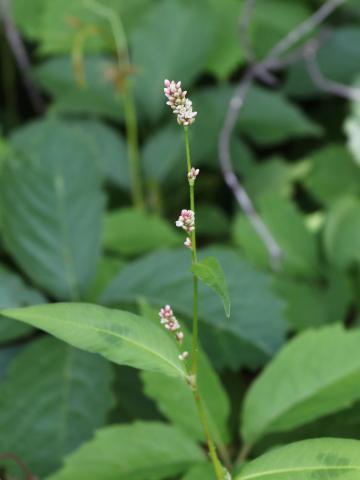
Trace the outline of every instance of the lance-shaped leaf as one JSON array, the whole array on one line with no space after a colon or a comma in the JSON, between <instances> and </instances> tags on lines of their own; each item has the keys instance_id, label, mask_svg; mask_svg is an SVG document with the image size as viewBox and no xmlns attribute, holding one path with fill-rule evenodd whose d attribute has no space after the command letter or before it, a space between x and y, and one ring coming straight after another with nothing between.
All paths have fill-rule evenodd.
<instances>
[{"instance_id":1,"label":"lance-shaped leaf","mask_svg":"<svg viewBox=\"0 0 360 480\"><path fill-rule=\"evenodd\" d=\"M0 391L0 451L13 453L19 456L39 478L43 478L52 471L60 466L63 457L75 449L83 442L90 438L94 430L105 423L107 414L114 402L111 386L113 378L111 364L99 356L80 351L47 336L33 342L17 354L8 367Z\"/></svg>"},{"instance_id":2,"label":"lance-shaped leaf","mask_svg":"<svg viewBox=\"0 0 360 480\"><path fill-rule=\"evenodd\" d=\"M221 303L213 291L205 285L199 285L199 318L207 325L201 332L207 337L203 347L211 353L211 358L219 365L226 365L235 368L244 363L249 364L259 363L272 356L282 343L284 337L285 325L282 316L282 304L270 289L268 277L247 264L232 250L218 248L200 252L200 258L211 255L219 259L226 275L232 300L232 314L231 321L227 320ZM183 250L173 251L166 250L153 253L129 264L118 274L102 295L101 301L112 306L135 302L143 296L151 305L159 306L170 303L177 315L183 315L192 318L192 280L189 268L189 254Z\"/></svg>"},{"instance_id":3,"label":"lance-shaped leaf","mask_svg":"<svg viewBox=\"0 0 360 480\"><path fill-rule=\"evenodd\" d=\"M360 478L360 442L355 440L323 438L325 439L319 439L307 440L288 445L281 448L275 449L251 462L246 465L236 480L301 480L328 479L355 480Z\"/></svg>"},{"instance_id":4,"label":"lance-shaped leaf","mask_svg":"<svg viewBox=\"0 0 360 480\"><path fill-rule=\"evenodd\" d=\"M118 364L127 365L137 368L159 372L173 376L186 377L185 369L178 357L178 349L175 343L165 330L146 319L125 311L113 310L94 305L82 303L59 303L16 309L1 310L0 313L6 317L15 319L39 328L72 345L81 349L101 354L106 358Z\"/></svg>"},{"instance_id":5,"label":"lance-shaped leaf","mask_svg":"<svg viewBox=\"0 0 360 480\"><path fill-rule=\"evenodd\" d=\"M180 431L169 425L155 422L138 422L130 425L116 425L104 428L98 431L94 439L81 447L78 451L66 459L64 468L50 477L50 480L115 480L123 479L130 480L158 480L173 477L186 470L193 464L200 462L205 458L199 447L190 439Z\"/></svg>"},{"instance_id":6,"label":"lance-shaped leaf","mask_svg":"<svg viewBox=\"0 0 360 480\"><path fill-rule=\"evenodd\" d=\"M247 444L252 444L266 433L287 431L295 428L326 415L348 407L360 399L360 331L346 331L339 325L324 328L318 331L309 331L300 335L285 346L259 377L255 381L248 392L244 402L242 434Z\"/></svg>"},{"instance_id":7,"label":"lance-shaped leaf","mask_svg":"<svg viewBox=\"0 0 360 480\"><path fill-rule=\"evenodd\" d=\"M211 288L221 297L226 315L228 318L230 315L230 298L228 289L224 273L220 264L215 257L208 257L194 264L191 269L194 274L207 285Z\"/></svg>"}]
</instances>

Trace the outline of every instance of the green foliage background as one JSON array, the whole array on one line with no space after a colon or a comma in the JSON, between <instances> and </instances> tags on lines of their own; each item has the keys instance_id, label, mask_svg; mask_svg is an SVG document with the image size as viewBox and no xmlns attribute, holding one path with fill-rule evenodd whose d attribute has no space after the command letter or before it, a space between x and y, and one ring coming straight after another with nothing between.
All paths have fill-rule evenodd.
<instances>
[{"instance_id":1,"label":"green foliage background","mask_svg":"<svg viewBox=\"0 0 360 480\"><path fill-rule=\"evenodd\" d=\"M23 472L5 453L10 452L23 461L37 478L91 480L212 479L212 472L202 447L202 432L174 344L158 327L157 308L169 302L181 321L191 327L192 287L188 252L181 248L183 239L173 224L182 208L187 208L186 170L182 132L165 105L163 78L182 80L199 115L190 130L193 164L202 170L197 185L197 228L202 258L215 255L224 271L231 301L231 317L227 320L220 297L205 285L200 287L201 356L199 381L220 455L238 471L236 455L241 446L251 447L250 459L266 454L245 466L238 479L262 478L275 463L286 469L305 468L301 477L274 474L270 480L326 478L310 474L329 468L346 480L359 479L360 435L360 104L321 91L312 81L301 58L276 75L277 83L271 87L258 82L251 87L236 125L231 147L235 170L282 251L281 269L274 273L264 245L224 184L218 160L217 142L231 96L246 67L245 54L239 41L239 22L244 0L102 0L123 21L129 46L140 141L141 168L147 204L146 212L133 208L120 83L129 72L117 70L114 41L108 21L95 14L83 0L11 0L13 18L30 54L33 81L44 97L47 109L40 115L33 110L2 28L1 33L0 126L0 310L11 309L0 318L0 479L22 479ZM360 8L357 0L347 1L325 23L332 31L318 52L319 67L326 78L352 86L360 85ZM325 2L315 0L257 0L248 32L257 58L264 58L272 46ZM221 292L226 308L230 308L222 279L213 287ZM36 328L40 327L58 338L54 339ZM77 67L82 71L83 81L78 82ZM104 307L121 308L118 314ZM37 304L30 310L15 309ZM279 451L272 448L291 443Z\"/></svg>"}]
</instances>

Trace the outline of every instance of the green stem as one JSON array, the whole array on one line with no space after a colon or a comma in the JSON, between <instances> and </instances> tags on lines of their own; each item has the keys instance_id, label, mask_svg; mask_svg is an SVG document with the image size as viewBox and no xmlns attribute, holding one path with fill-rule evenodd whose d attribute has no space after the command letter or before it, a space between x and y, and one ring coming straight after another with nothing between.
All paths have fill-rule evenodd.
<instances>
[{"instance_id":1,"label":"green stem","mask_svg":"<svg viewBox=\"0 0 360 480\"><path fill-rule=\"evenodd\" d=\"M140 210L144 210L144 201L142 185L138 140L138 128L135 105L132 86L130 80L126 79L124 84L123 99L129 159L132 189L133 204ZM115 10L102 3L95 0L87 0L86 5L96 14L104 18L109 22L112 32L116 49L119 73L125 63L126 67L130 65L130 60L128 44L125 30L120 18Z\"/></svg>"},{"instance_id":2,"label":"green stem","mask_svg":"<svg viewBox=\"0 0 360 480\"><path fill-rule=\"evenodd\" d=\"M210 431L209 424L204 406L197 385L198 354L199 348L199 329L198 306L198 278L193 274L193 321L192 344L191 384L194 397L200 420L202 424L211 459L217 480L222 480L224 477L224 471L220 461L217 455L215 444ZM192 167L189 140L188 127L184 126L185 142L185 147L187 166L187 172L189 173ZM197 263L196 234L196 229L191 232L192 252L192 264ZM190 208L195 214L195 184L189 182Z\"/></svg>"},{"instance_id":3,"label":"green stem","mask_svg":"<svg viewBox=\"0 0 360 480\"><path fill-rule=\"evenodd\" d=\"M129 161L132 189L132 194L134 206L140 210L144 210L144 200L142 186L141 175L140 160L138 144L138 128L135 108L132 87L128 79L125 83L123 98L124 109L126 129L128 150Z\"/></svg>"}]
</instances>

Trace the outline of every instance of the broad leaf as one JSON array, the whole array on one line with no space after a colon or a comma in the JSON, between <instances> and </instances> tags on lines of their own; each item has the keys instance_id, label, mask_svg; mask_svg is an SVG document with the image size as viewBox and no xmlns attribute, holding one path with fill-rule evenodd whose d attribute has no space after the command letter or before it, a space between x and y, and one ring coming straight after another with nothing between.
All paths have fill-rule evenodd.
<instances>
[{"instance_id":1,"label":"broad leaf","mask_svg":"<svg viewBox=\"0 0 360 480\"><path fill-rule=\"evenodd\" d=\"M91 304L71 303L58 303L20 309L13 309L0 311L2 315L25 323L41 329L70 344L81 349L101 354L106 358L116 363L167 374L173 376L185 377L185 370L183 364L178 358L178 351L177 347L165 330L146 319L125 311L113 310Z\"/></svg>"},{"instance_id":2,"label":"broad leaf","mask_svg":"<svg viewBox=\"0 0 360 480\"><path fill-rule=\"evenodd\" d=\"M227 320L220 301L214 293L205 286L200 285L199 292L200 297L199 310L200 320L207 326L200 331L207 337L204 346L211 353L210 357L215 360L217 365L229 365L235 368L243 362L250 364L258 364L273 355L283 341L285 326L282 317L282 304L270 290L269 280L267 276L258 272L242 261L234 251L219 248L205 251L198 257L212 255L219 259L227 278L232 306L232 321ZM118 305L136 301L142 297L155 306L160 306L170 303L177 314L192 318L192 279L189 270L190 258L188 252L183 250L173 251L164 250L147 256L130 264L122 270L102 296L101 301L110 305Z\"/></svg>"},{"instance_id":3,"label":"broad leaf","mask_svg":"<svg viewBox=\"0 0 360 480\"><path fill-rule=\"evenodd\" d=\"M114 60L101 56L88 56L84 58L85 85L80 87L76 82L70 57L55 57L45 61L35 71L35 76L41 85L53 98L53 102L50 108L54 111L67 114L81 114L100 115L115 121L119 121L123 116L122 102L120 97L116 92L113 84L110 78L115 66Z\"/></svg>"},{"instance_id":4,"label":"broad leaf","mask_svg":"<svg viewBox=\"0 0 360 480\"><path fill-rule=\"evenodd\" d=\"M333 265L342 268L346 268L350 266L354 263L360 264L360 199L353 197L344 197L334 204L327 215L323 234L323 240L326 253L328 258Z\"/></svg>"},{"instance_id":5,"label":"broad leaf","mask_svg":"<svg viewBox=\"0 0 360 480\"><path fill-rule=\"evenodd\" d=\"M292 327L297 330L325 325L345 321L352 299L351 284L348 278L340 273L335 271L330 273L324 278L316 282L299 281L286 277L276 278L275 283L276 289L286 302L287 306L285 312L287 318Z\"/></svg>"},{"instance_id":6,"label":"broad leaf","mask_svg":"<svg viewBox=\"0 0 360 480\"><path fill-rule=\"evenodd\" d=\"M218 260L214 257L207 257L200 261L199 261L192 265L191 270L195 275L218 294L222 300L226 316L230 318L230 298L225 276L221 266Z\"/></svg>"},{"instance_id":7,"label":"broad leaf","mask_svg":"<svg viewBox=\"0 0 360 480\"><path fill-rule=\"evenodd\" d=\"M59 299L80 298L88 286L94 274L99 256L102 214L104 206L104 196L100 187L99 169L91 157L93 152L85 137L81 136L68 125L55 119L33 122L17 132L12 138L12 143L17 152L15 156L8 158L1 172L0 182L1 218L6 248L23 270L34 282Z\"/></svg>"},{"instance_id":8,"label":"broad leaf","mask_svg":"<svg viewBox=\"0 0 360 480\"><path fill-rule=\"evenodd\" d=\"M317 61L322 74L328 79L342 83L351 83L355 76L359 74L358 64L360 60L360 53L357 47L360 40L360 29L356 26L348 25L338 27L318 51L317 56ZM309 74L308 70L304 62L296 62L289 70L286 80L285 89L287 93L301 97L319 95L319 87L315 85Z\"/></svg>"},{"instance_id":9,"label":"broad leaf","mask_svg":"<svg viewBox=\"0 0 360 480\"><path fill-rule=\"evenodd\" d=\"M119 186L126 191L131 191L131 186L126 142L122 135L104 123L91 119L93 120L72 121L67 124L77 133L86 139L93 152L92 156L104 178L108 182Z\"/></svg>"},{"instance_id":10,"label":"broad leaf","mask_svg":"<svg viewBox=\"0 0 360 480\"><path fill-rule=\"evenodd\" d=\"M239 126L242 132L246 133L251 139L261 145L270 145L283 142L292 137L313 136L321 136L323 129L305 116L300 109L290 102L282 94L268 91L254 86L250 90L245 100L243 109L239 118Z\"/></svg>"},{"instance_id":11,"label":"broad leaf","mask_svg":"<svg viewBox=\"0 0 360 480\"><path fill-rule=\"evenodd\" d=\"M242 433L247 444L252 444L260 439L266 433L290 430L331 413L348 407L360 399L360 353L359 349L360 331L345 331L341 326L332 326L316 331L311 331L301 334L285 346L252 385L245 398L243 410L243 420Z\"/></svg>"},{"instance_id":12,"label":"broad leaf","mask_svg":"<svg viewBox=\"0 0 360 480\"><path fill-rule=\"evenodd\" d=\"M36 475L42 478L59 466L64 456L75 449L84 441L91 437L94 430L105 423L107 414L113 403L113 397L111 391L112 373L110 364L100 357L74 349L63 343L47 337L32 343L18 354L11 364L0 389L0 451L10 451L20 457Z\"/></svg>"},{"instance_id":13,"label":"broad leaf","mask_svg":"<svg viewBox=\"0 0 360 480\"><path fill-rule=\"evenodd\" d=\"M146 177L150 181L162 182L166 183L169 178L169 174L176 170L181 172L185 177L185 169L184 150L183 143L184 141L182 133L177 124L172 121L164 127L157 131L145 142L142 153L142 163Z\"/></svg>"},{"instance_id":14,"label":"broad leaf","mask_svg":"<svg viewBox=\"0 0 360 480\"><path fill-rule=\"evenodd\" d=\"M360 192L360 169L354 162L353 158L343 146L337 145L331 145L310 155L309 158L310 163L308 173L305 178L304 183L305 186L315 199L327 205L332 203L345 194L355 194Z\"/></svg>"},{"instance_id":15,"label":"broad leaf","mask_svg":"<svg viewBox=\"0 0 360 480\"><path fill-rule=\"evenodd\" d=\"M137 98L147 120L154 122L162 115L166 114L171 115L163 96L163 83L165 78L181 80L185 88L189 88L192 81L201 71L207 59L214 37L214 29L208 17L204 15L203 9L196 4L189 6L184 2L176 0L169 2L165 1L158 2L147 16L141 28L135 32L132 38L132 62L140 70L135 83ZM164 22L164 18L172 20ZM175 115L172 121L176 122Z\"/></svg>"},{"instance_id":16,"label":"broad leaf","mask_svg":"<svg viewBox=\"0 0 360 480\"><path fill-rule=\"evenodd\" d=\"M45 299L40 293L25 284L23 280L16 274L8 270L4 267L0 265L0 309L10 308L43 303ZM0 343L8 341L27 334L33 329L26 325L16 323L0 316Z\"/></svg>"},{"instance_id":17,"label":"broad leaf","mask_svg":"<svg viewBox=\"0 0 360 480\"><path fill-rule=\"evenodd\" d=\"M317 249L317 245L315 237L306 227L304 219L295 204L278 196L273 196L262 200L259 212L263 220L278 243L282 253L282 267L285 272L305 277L312 277L318 275L319 263ZM241 247L247 257L256 264L263 267L268 266L270 261L268 253L262 241L247 218L242 214L239 215L235 221L233 233L235 243Z\"/></svg>"},{"instance_id":18,"label":"broad leaf","mask_svg":"<svg viewBox=\"0 0 360 480\"><path fill-rule=\"evenodd\" d=\"M171 426L154 422L137 422L130 425L109 426L98 431L94 439L81 447L78 451L66 459L64 468L50 477L51 480L109 480L117 480L121 478L128 480L159 480L175 476L189 468L192 464L203 461L204 456L200 449L187 437L181 432Z\"/></svg>"},{"instance_id":19,"label":"broad leaf","mask_svg":"<svg viewBox=\"0 0 360 480\"><path fill-rule=\"evenodd\" d=\"M213 466L209 463L204 463L195 466L189 470L189 472L180 480L215 480L215 476Z\"/></svg>"},{"instance_id":20,"label":"broad leaf","mask_svg":"<svg viewBox=\"0 0 360 480\"><path fill-rule=\"evenodd\" d=\"M106 215L103 242L104 248L109 251L116 252L126 256L133 256L141 254L160 247L167 247L181 244L182 241L175 229L169 223L158 216L129 208L123 208L111 212Z\"/></svg>"},{"instance_id":21,"label":"broad leaf","mask_svg":"<svg viewBox=\"0 0 360 480\"><path fill-rule=\"evenodd\" d=\"M339 478L343 480L356 480L360 474L360 441L351 440L325 438L304 441L288 445L271 451L246 465L236 480L305 480Z\"/></svg>"}]
</instances>

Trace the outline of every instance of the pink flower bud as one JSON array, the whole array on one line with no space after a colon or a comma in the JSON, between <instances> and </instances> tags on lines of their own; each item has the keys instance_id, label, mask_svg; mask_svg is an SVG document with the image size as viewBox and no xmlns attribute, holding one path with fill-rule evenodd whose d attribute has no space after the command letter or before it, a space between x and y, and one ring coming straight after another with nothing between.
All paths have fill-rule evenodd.
<instances>
[{"instance_id":1,"label":"pink flower bud","mask_svg":"<svg viewBox=\"0 0 360 480\"><path fill-rule=\"evenodd\" d=\"M184 243L184 246L190 249L192 249L192 242L190 238L188 237L187 237Z\"/></svg>"}]
</instances>

